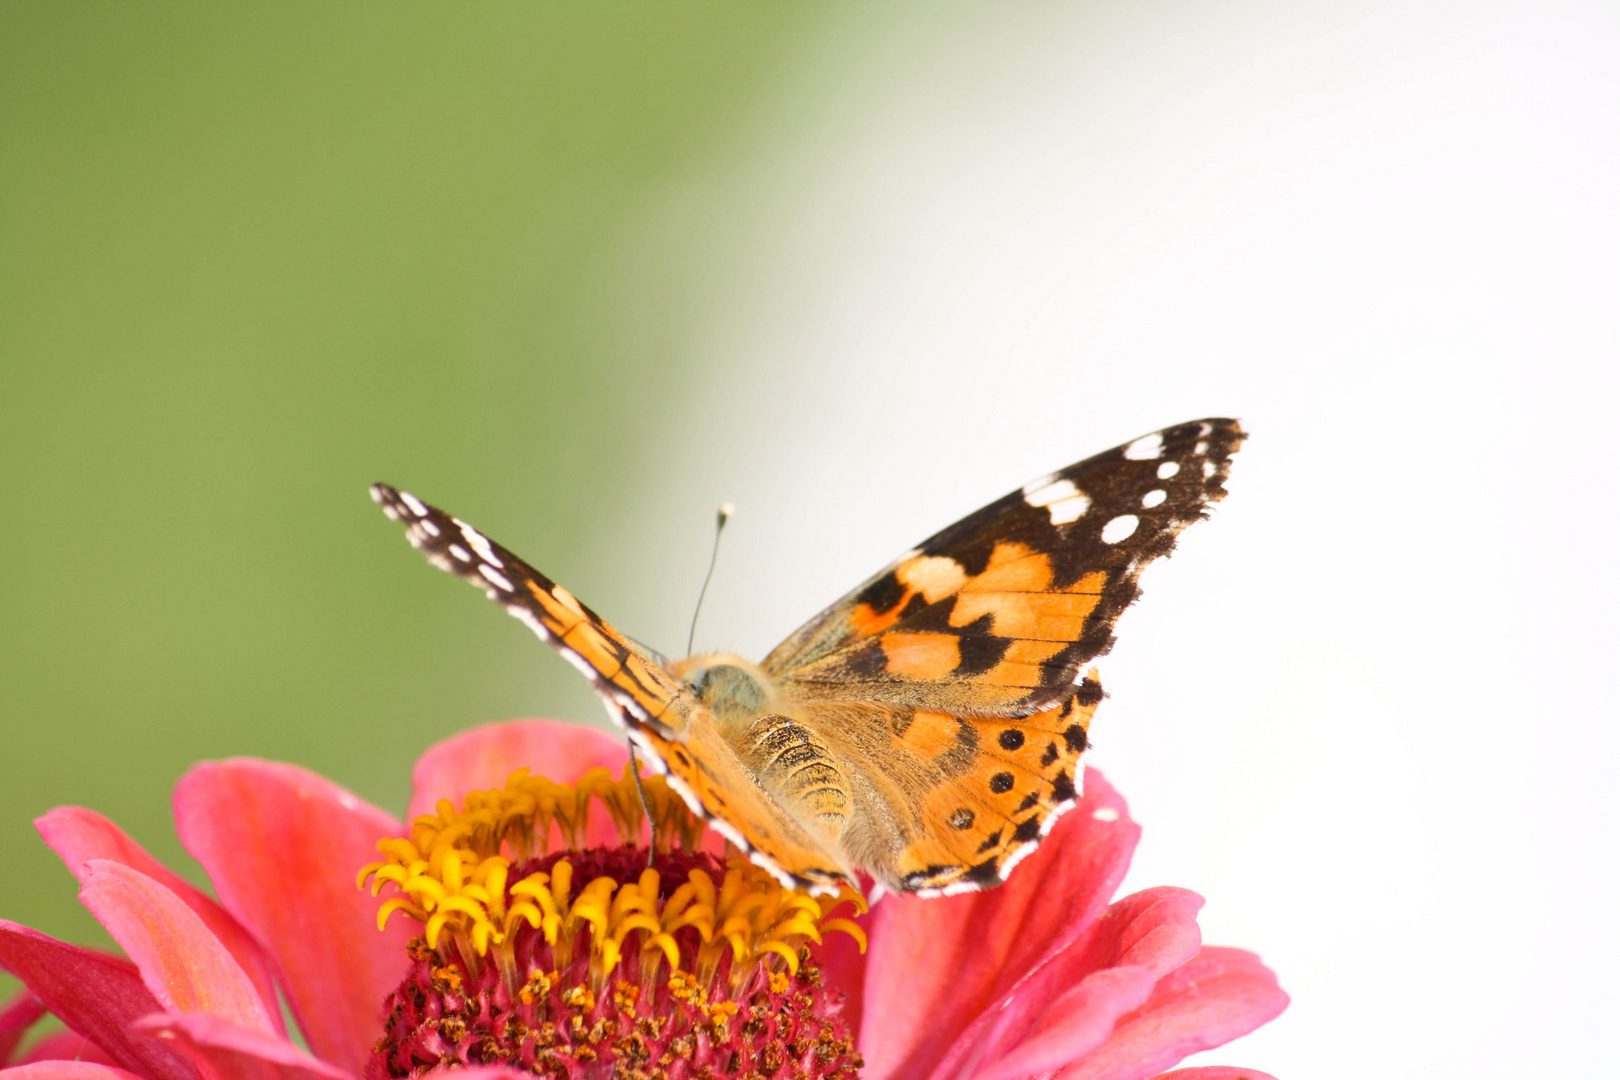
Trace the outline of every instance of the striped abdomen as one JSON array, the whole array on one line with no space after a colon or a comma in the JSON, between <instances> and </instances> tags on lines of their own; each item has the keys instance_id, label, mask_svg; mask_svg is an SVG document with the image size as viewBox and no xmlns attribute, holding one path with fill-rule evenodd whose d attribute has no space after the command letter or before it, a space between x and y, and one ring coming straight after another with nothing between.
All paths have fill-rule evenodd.
<instances>
[{"instance_id":1,"label":"striped abdomen","mask_svg":"<svg viewBox=\"0 0 1620 1080\"><path fill-rule=\"evenodd\" d=\"M768 714L753 721L745 735L745 754L762 784L780 800L794 806L813 818L834 837L842 833L848 819L848 792L846 782L827 746L810 730L790 717L777 714Z\"/></svg>"}]
</instances>

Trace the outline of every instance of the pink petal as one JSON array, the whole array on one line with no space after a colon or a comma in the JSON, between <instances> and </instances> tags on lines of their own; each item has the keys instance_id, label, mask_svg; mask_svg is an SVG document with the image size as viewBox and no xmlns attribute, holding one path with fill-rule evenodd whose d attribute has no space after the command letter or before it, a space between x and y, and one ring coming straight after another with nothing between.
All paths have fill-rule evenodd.
<instances>
[{"instance_id":1,"label":"pink petal","mask_svg":"<svg viewBox=\"0 0 1620 1080\"><path fill-rule=\"evenodd\" d=\"M4 1080L141 1080L136 1074L108 1065L84 1061L58 1060L44 1060L0 1070L0 1077Z\"/></svg>"},{"instance_id":2,"label":"pink petal","mask_svg":"<svg viewBox=\"0 0 1620 1080\"><path fill-rule=\"evenodd\" d=\"M458 806L469 791L500 788L514 770L527 766L533 774L571 785L592 768L607 768L618 778L627 759L626 741L594 728L548 720L521 720L480 726L445 740L428 749L413 768L413 789L407 821L433 812L439 799L449 799Z\"/></svg>"},{"instance_id":3,"label":"pink petal","mask_svg":"<svg viewBox=\"0 0 1620 1080\"><path fill-rule=\"evenodd\" d=\"M122 959L61 942L17 924L0 919L0 964L24 983L65 1025L100 1046L117 1065L150 1080L199 1080L190 1062L169 1048L125 1033L129 1023L162 1008L143 983L135 966Z\"/></svg>"},{"instance_id":4,"label":"pink petal","mask_svg":"<svg viewBox=\"0 0 1620 1080\"><path fill-rule=\"evenodd\" d=\"M47 1013L44 1004L28 990L24 989L18 992L0 1013L0 1066L9 1061L12 1053L30 1028Z\"/></svg>"},{"instance_id":5,"label":"pink petal","mask_svg":"<svg viewBox=\"0 0 1620 1080\"><path fill-rule=\"evenodd\" d=\"M169 1009L184 1013L214 1013L237 1024L266 1032L274 1031L262 999L240 966L192 909L167 887L124 864L103 859L91 859L82 867L80 898L140 970L147 987Z\"/></svg>"},{"instance_id":6,"label":"pink petal","mask_svg":"<svg viewBox=\"0 0 1620 1080\"><path fill-rule=\"evenodd\" d=\"M1094 1055L1059 1074L1060 1080L1143 1080L1173 1066L1192 1053L1218 1046L1249 1032L1283 1012L1289 997L1278 988L1275 977L1253 953L1231 948L1204 947L1195 958L1161 979L1146 1005L1121 1020L1109 1042Z\"/></svg>"},{"instance_id":7,"label":"pink petal","mask_svg":"<svg viewBox=\"0 0 1620 1080\"><path fill-rule=\"evenodd\" d=\"M1110 904L1071 961L1085 971L1124 964L1140 965L1151 971L1157 978L1183 965L1197 955L1203 942L1195 917L1205 902L1202 897L1192 891L1170 886L1161 886L1140 891Z\"/></svg>"},{"instance_id":8,"label":"pink petal","mask_svg":"<svg viewBox=\"0 0 1620 1080\"><path fill-rule=\"evenodd\" d=\"M253 984L276 1031L285 1032L269 960L240 923L214 901L156 860L114 823L91 810L70 806L56 808L36 820L35 825L48 846L62 858L70 871L83 883L83 865L92 859L108 859L128 866L168 888L199 916L213 934L231 953Z\"/></svg>"},{"instance_id":9,"label":"pink petal","mask_svg":"<svg viewBox=\"0 0 1620 1080\"><path fill-rule=\"evenodd\" d=\"M22 1058L20 1064L52 1060L81 1061L110 1065L115 1063L99 1046L75 1032L64 1030L45 1037L32 1044Z\"/></svg>"},{"instance_id":10,"label":"pink petal","mask_svg":"<svg viewBox=\"0 0 1620 1080\"><path fill-rule=\"evenodd\" d=\"M1181 1069L1159 1074L1150 1080L1278 1080L1268 1073L1257 1070L1226 1066L1207 1066Z\"/></svg>"},{"instance_id":11,"label":"pink petal","mask_svg":"<svg viewBox=\"0 0 1620 1080\"><path fill-rule=\"evenodd\" d=\"M1140 891L1111 905L1079 939L1020 983L1011 993L985 1010L941 1062L936 1075L955 1076L977 1061L996 1063L984 1072L999 1077L1052 1071L1081 1059L1107 1041L1119 1016L1142 1005L1159 977L1194 958L1202 941L1195 917L1204 902L1197 894L1171 886Z\"/></svg>"},{"instance_id":12,"label":"pink petal","mask_svg":"<svg viewBox=\"0 0 1620 1080\"><path fill-rule=\"evenodd\" d=\"M275 960L290 1005L309 1046L319 1058L359 1074L382 1027L384 998L400 982L409 963L404 947L412 932L407 920L395 920L384 933L376 929L377 900L354 884L360 867L376 859L376 840L403 833L399 822L327 780L297 767L247 759L197 765L180 781L175 794L175 822L182 843L207 871L225 908L245 926Z\"/></svg>"},{"instance_id":13,"label":"pink petal","mask_svg":"<svg viewBox=\"0 0 1620 1080\"><path fill-rule=\"evenodd\" d=\"M1088 1055L1108 1040L1118 1017L1141 1005L1151 995L1155 977L1146 969L1135 965L1092 972L1050 1002L1046 1018L991 1066L973 1073L974 1080L1018 1080L1039 1074L1049 1074Z\"/></svg>"},{"instance_id":14,"label":"pink petal","mask_svg":"<svg viewBox=\"0 0 1620 1080\"><path fill-rule=\"evenodd\" d=\"M857 1039L866 1062L865 1080L929 1076L972 1021L1040 965L1072 943L1100 915L1123 876L1140 832L1119 797L1096 770L1086 769L1081 804L1058 821L1049 838L999 887L977 893L939 899L888 897L875 906L869 921L871 944L867 958L863 1013Z\"/></svg>"},{"instance_id":15,"label":"pink petal","mask_svg":"<svg viewBox=\"0 0 1620 1080\"><path fill-rule=\"evenodd\" d=\"M241 1028L219 1017L206 1014L181 1015L171 1013L144 1018L133 1026L135 1031L166 1041L191 1058L203 1074L236 1080L355 1080L349 1073L316 1059L278 1035Z\"/></svg>"}]
</instances>

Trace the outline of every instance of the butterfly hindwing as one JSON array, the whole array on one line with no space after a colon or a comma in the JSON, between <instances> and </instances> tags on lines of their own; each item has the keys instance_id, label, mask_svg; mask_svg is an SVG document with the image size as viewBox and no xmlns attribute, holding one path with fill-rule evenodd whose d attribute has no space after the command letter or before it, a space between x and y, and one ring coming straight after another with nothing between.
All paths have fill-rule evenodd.
<instances>
[{"instance_id":1,"label":"butterfly hindwing","mask_svg":"<svg viewBox=\"0 0 1620 1080\"><path fill-rule=\"evenodd\" d=\"M978 751L960 774L928 792L923 811L928 820L944 823L944 828L931 830L901 852L890 874L904 892L949 894L998 884L1047 834L1060 815L1073 807L1078 799L1080 758L1086 747L1091 718L1103 695L1094 671L1062 705L1019 719L958 718L973 730Z\"/></svg>"}]
</instances>

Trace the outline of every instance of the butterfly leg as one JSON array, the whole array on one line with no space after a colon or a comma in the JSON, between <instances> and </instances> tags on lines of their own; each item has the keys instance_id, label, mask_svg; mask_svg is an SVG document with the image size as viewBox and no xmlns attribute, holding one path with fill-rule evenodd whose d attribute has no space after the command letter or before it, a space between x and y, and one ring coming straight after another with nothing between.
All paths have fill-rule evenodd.
<instances>
[{"instance_id":1,"label":"butterfly leg","mask_svg":"<svg viewBox=\"0 0 1620 1080\"><path fill-rule=\"evenodd\" d=\"M653 817L650 810L640 776L638 759L634 739L627 739L627 746L629 754L629 763L638 796L649 830L649 839L647 859L648 868L652 868L654 857L653 831L655 827Z\"/></svg>"}]
</instances>

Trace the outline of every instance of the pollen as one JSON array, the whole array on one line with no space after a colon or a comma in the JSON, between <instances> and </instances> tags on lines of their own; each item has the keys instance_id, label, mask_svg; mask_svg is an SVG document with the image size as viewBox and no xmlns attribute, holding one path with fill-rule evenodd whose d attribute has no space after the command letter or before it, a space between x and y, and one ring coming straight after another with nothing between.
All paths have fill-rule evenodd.
<instances>
[{"instance_id":1,"label":"pollen","mask_svg":"<svg viewBox=\"0 0 1620 1080\"><path fill-rule=\"evenodd\" d=\"M381 859L362 868L358 883L380 897L379 928L400 913L423 928L411 945L412 973L390 997L386 1034L377 1046L373 1074L400 1078L455 1065L503 1064L544 1075L611 1076L681 1065L671 1076L705 1065L716 1076L733 1075L738 1062L776 1059L828 1024L842 1028L840 995L823 987L813 953L828 933L848 934L863 951L865 900L851 889L819 898L787 888L739 855L721 860L701 848L702 825L659 777L642 778L648 815L628 769L617 782L601 768L570 787L518 770L501 789L470 793L459 809L447 800L412 823L411 837L379 840ZM854 1076L860 1061L846 1038L840 1054L806 1057L806 1076ZM620 847L581 849L597 804L620 833ZM733 1022L740 1013L775 1017L771 1024Z\"/></svg>"}]
</instances>

